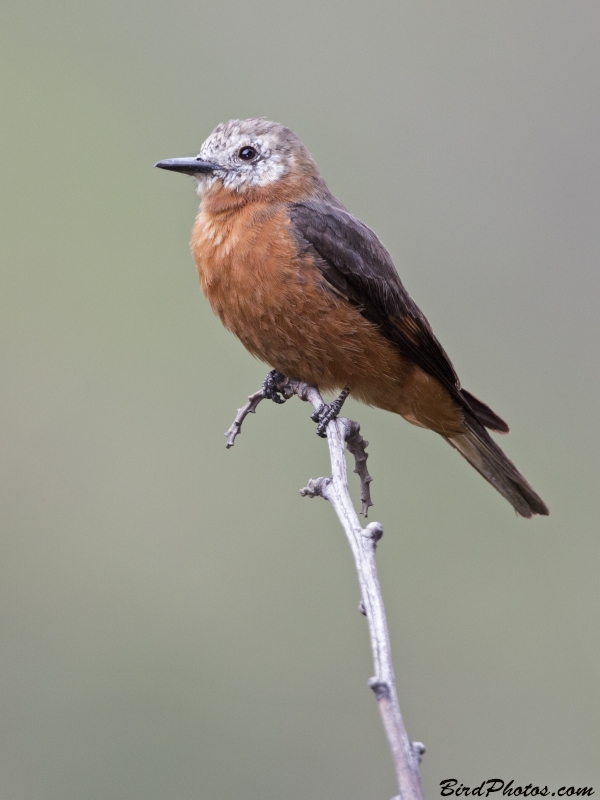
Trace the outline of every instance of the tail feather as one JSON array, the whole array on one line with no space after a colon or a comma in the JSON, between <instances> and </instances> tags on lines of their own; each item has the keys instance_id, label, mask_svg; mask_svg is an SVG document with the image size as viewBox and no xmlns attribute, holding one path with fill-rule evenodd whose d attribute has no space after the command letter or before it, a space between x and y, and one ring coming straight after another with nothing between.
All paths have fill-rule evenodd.
<instances>
[{"instance_id":1,"label":"tail feather","mask_svg":"<svg viewBox=\"0 0 600 800\"><path fill-rule=\"evenodd\" d=\"M528 518L536 514L548 515L549 511L546 505L500 448L491 438L481 423L475 420L465 420L465 432L455 436L444 438L492 485L511 503L519 515Z\"/></svg>"},{"instance_id":2,"label":"tail feather","mask_svg":"<svg viewBox=\"0 0 600 800\"><path fill-rule=\"evenodd\" d=\"M487 428L504 434L509 432L509 428L506 422L495 413L491 408L467 391L461 388L460 392L462 396L479 421Z\"/></svg>"}]
</instances>

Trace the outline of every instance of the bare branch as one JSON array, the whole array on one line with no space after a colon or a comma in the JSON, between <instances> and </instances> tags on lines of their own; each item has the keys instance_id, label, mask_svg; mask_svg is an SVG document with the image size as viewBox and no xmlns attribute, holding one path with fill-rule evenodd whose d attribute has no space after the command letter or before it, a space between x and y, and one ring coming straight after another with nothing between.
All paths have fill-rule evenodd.
<instances>
[{"instance_id":1,"label":"bare branch","mask_svg":"<svg viewBox=\"0 0 600 800\"><path fill-rule=\"evenodd\" d=\"M378 522L372 522L363 530L349 496L344 453L344 427L338 419L329 423L327 430L333 476L331 481L322 486L322 495L331 502L348 539L354 558L361 590L362 604L369 627L375 674L369 683L375 694L395 765L401 800L423 800L419 764L424 749L412 746L405 729L397 697L387 620L376 567L375 554L377 543L383 534L383 527Z\"/></svg>"},{"instance_id":2,"label":"bare branch","mask_svg":"<svg viewBox=\"0 0 600 800\"><path fill-rule=\"evenodd\" d=\"M368 683L376 698L394 761L400 793L394 800L424 800L419 767L425 748L421 742L411 742L405 729L398 702L387 621L378 576L375 557L376 547L383 534L383 529L379 522L372 522L363 530L348 492L345 445L355 458L355 472L360 476L362 512L365 517L371 504L370 493L371 478L366 466L368 444L360 434L360 425L341 416L327 423L327 435L332 471L332 478L310 479L307 486L300 492L302 496L323 497L331 503L345 532L355 561L361 593L359 611L366 616L369 628L375 675ZM317 387L286 379L277 387L286 400L294 394L311 403L316 410L322 406L323 401ZM255 411L257 405L265 397L262 391L250 396L247 405L239 409L233 424L227 433L227 447L231 447L246 415Z\"/></svg>"}]
</instances>

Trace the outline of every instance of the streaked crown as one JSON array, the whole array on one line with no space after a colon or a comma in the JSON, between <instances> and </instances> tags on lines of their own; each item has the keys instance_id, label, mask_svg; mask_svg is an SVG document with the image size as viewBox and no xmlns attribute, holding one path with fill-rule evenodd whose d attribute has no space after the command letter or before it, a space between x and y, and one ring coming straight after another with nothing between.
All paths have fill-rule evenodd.
<instances>
[{"instance_id":1,"label":"streaked crown","mask_svg":"<svg viewBox=\"0 0 600 800\"><path fill-rule=\"evenodd\" d=\"M198 157L219 167L213 174L197 175L199 193L221 179L225 188L241 191L250 187L265 187L282 179L300 162L305 164L308 160L316 171L316 166L299 138L288 128L278 123L261 118L254 118L243 120L233 120L219 124L201 146Z\"/></svg>"}]
</instances>

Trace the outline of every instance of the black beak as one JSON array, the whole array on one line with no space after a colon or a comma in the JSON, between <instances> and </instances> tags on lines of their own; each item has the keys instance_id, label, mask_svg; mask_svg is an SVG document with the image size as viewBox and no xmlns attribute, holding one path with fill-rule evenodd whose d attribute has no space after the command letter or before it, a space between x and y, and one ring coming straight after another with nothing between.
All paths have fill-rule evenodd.
<instances>
[{"instance_id":1,"label":"black beak","mask_svg":"<svg viewBox=\"0 0 600 800\"><path fill-rule=\"evenodd\" d=\"M185 157L181 158L167 159L156 163L155 167L167 170L177 171L186 174L212 173L214 170L223 169L219 165L204 161L197 157Z\"/></svg>"}]
</instances>

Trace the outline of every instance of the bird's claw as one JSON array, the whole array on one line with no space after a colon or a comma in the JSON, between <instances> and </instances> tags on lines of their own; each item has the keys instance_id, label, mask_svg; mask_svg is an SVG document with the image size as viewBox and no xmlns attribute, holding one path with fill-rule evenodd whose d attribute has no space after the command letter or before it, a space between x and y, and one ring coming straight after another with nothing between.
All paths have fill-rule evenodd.
<instances>
[{"instance_id":1,"label":"bird's claw","mask_svg":"<svg viewBox=\"0 0 600 800\"><path fill-rule=\"evenodd\" d=\"M276 370L271 370L266 377L263 383L261 390L265 399L269 399L278 404L283 404L286 400L278 386L285 380L285 376Z\"/></svg>"},{"instance_id":2,"label":"bird's claw","mask_svg":"<svg viewBox=\"0 0 600 800\"><path fill-rule=\"evenodd\" d=\"M332 420L336 419L350 391L350 387L345 387L338 397L330 404L323 404L311 415L311 419L318 424L316 432L322 439L327 437L326 431L328 423Z\"/></svg>"}]
</instances>

